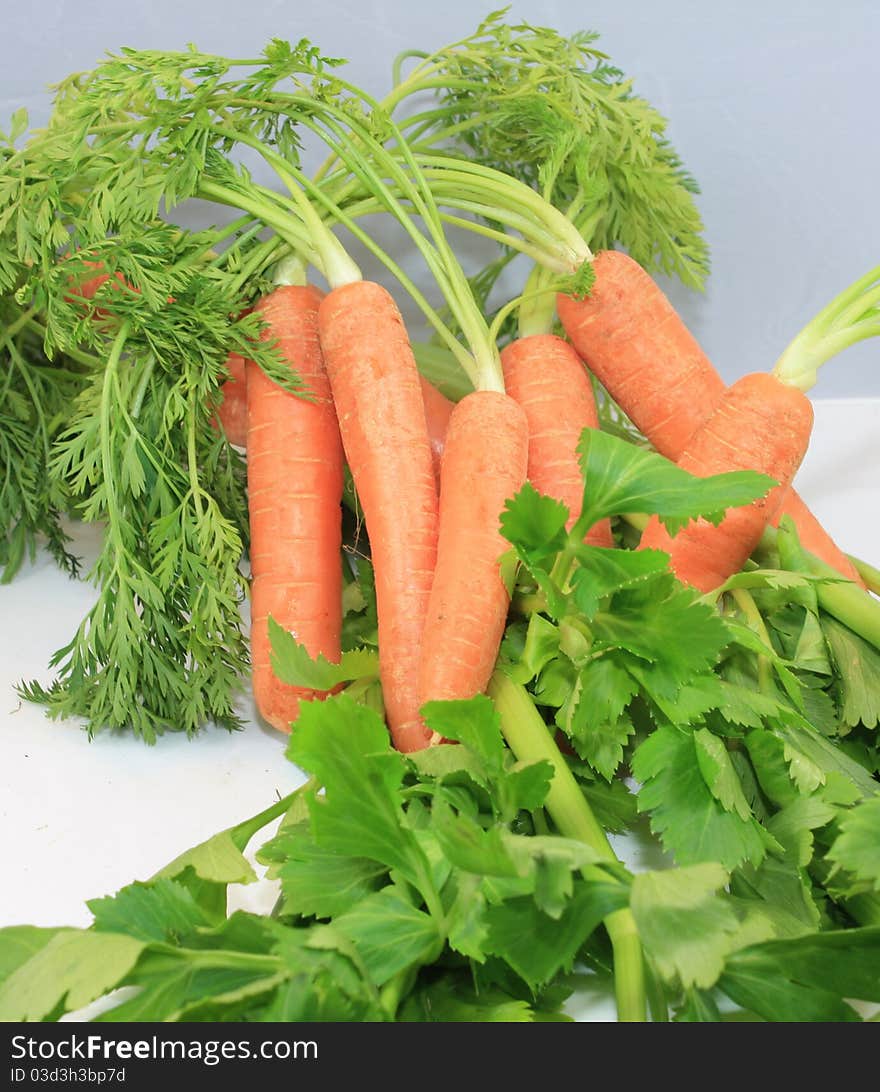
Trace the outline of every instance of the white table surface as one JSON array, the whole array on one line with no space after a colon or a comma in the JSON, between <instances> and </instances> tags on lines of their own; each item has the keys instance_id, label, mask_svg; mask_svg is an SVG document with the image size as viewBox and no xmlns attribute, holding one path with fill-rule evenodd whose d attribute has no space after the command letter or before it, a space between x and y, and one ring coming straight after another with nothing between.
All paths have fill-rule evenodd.
<instances>
[{"instance_id":1,"label":"white table surface","mask_svg":"<svg viewBox=\"0 0 880 1092\"><path fill-rule=\"evenodd\" d=\"M111 893L135 879L146 879L184 849L257 812L302 783L302 774L283 757L286 737L258 723L251 702L245 701L246 730L233 734L211 728L190 741L184 735L168 734L151 748L125 734L100 734L91 741L75 721L49 721L41 707L20 702L13 687L23 678L50 683L49 657L70 638L95 593L88 583L71 581L43 554L8 586L0 586L0 822L4 875L0 891L0 924L87 925L91 918L83 900ZM796 480L799 492L845 550L880 566L876 536L880 526L880 398L827 400L815 399L816 421L813 443ZM262 912L270 910L276 894L272 884L262 882L235 890L234 905ZM606 1020L615 1018L606 997L583 995L576 1008L577 1019ZM634 867L651 867L655 855L618 841L623 857ZM86 560L95 553L96 531L89 527L77 540L77 550Z\"/></svg>"}]
</instances>

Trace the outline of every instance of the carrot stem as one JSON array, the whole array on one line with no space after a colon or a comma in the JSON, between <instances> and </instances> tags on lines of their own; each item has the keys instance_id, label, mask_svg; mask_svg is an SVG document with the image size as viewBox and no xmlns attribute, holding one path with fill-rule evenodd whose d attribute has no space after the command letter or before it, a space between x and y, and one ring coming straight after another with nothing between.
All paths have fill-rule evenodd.
<instances>
[{"instance_id":1,"label":"carrot stem","mask_svg":"<svg viewBox=\"0 0 880 1092\"><path fill-rule=\"evenodd\" d=\"M520 304L518 314L518 338L552 333L555 313L555 298L553 281L545 267L535 265L527 278L525 290L520 298Z\"/></svg>"},{"instance_id":2,"label":"carrot stem","mask_svg":"<svg viewBox=\"0 0 880 1092\"><path fill-rule=\"evenodd\" d=\"M323 272L319 257L312 245L308 235L286 211L256 194L255 188L243 189L233 188L202 178L199 183L198 196L204 199L230 206L244 209L261 220L265 225L272 228L291 248L308 256L310 262Z\"/></svg>"},{"instance_id":3,"label":"carrot stem","mask_svg":"<svg viewBox=\"0 0 880 1092\"><path fill-rule=\"evenodd\" d=\"M294 253L289 254L278 262L273 273L273 281L276 285L297 286L303 287L307 284L307 273L306 264L300 255Z\"/></svg>"},{"instance_id":4,"label":"carrot stem","mask_svg":"<svg viewBox=\"0 0 880 1092\"><path fill-rule=\"evenodd\" d=\"M869 337L880 336L880 266L877 266L852 283L827 304L798 334L785 349L776 362L772 373L781 381L805 391L809 391L816 382L819 368L831 358L850 346Z\"/></svg>"}]
</instances>

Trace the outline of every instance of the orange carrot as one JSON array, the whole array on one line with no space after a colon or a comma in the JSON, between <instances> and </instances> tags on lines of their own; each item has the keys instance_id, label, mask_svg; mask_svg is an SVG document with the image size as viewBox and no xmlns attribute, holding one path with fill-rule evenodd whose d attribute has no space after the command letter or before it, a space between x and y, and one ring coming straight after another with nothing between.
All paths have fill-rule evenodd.
<instances>
[{"instance_id":1,"label":"orange carrot","mask_svg":"<svg viewBox=\"0 0 880 1092\"><path fill-rule=\"evenodd\" d=\"M389 726L394 744L404 752L423 746L425 730L419 719L418 669L424 624L436 558L438 501L419 375L403 320L391 295L381 286L371 281L354 281L334 287L321 302L318 318L321 342L345 451L369 537L376 589L380 675Z\"/></svg>"},{"instance_id":2,"label":"orange carrot","mask_svg":"<svg viewBox=\"0 0 880 1092\"><path fill-rule=\"evenodd\" d=\"M509 606L509 596L498 561L509 546L500 533L500 517L506 500L513 496L525 481L528 464L528 423L524 411L510 395L490 390L477 390L465 396L453 409L443 453L437 562L425 626L419 686L422 701L469 698L485 690L495 664Z\"/></svg>"},{"instance_id":3,"label":"orange carrot","mask_svg":"<svg viewBox=\"0 0 880 1092\"><path fill-rule=\"evenodd\" d=\"M441 462L450 416L455 405L429 381L420 374L420 379L436 484L439 491Z\"/></svg>"},{"instance_id":4,"label":"orange carrot","mask_svg":"<svg viewBox=\"0 0 880 1092\"><path fill-rule=\"evenodd\" d=\"M95 270L94 274L77 283L71 282L67 298L70 303L76 299L82 299L91 302L99 289L110 279L110 275L103 271L103 263L95 261L87 261L83 263L89 268ZM105 307L95 307L92 313L94 317L99 319L107 317L109 313ZM120 273L116 272L115 279L118 285L124 288L125 282Z\"/></svg>"},{"instance_id":5,"label":"orange carrot","mask_svg":"<svg viewBox=\"0 0 880 1092\"><path fill-rule=\"evenodd\" d=\"M227 439L232 444L242 448L247 446L247 359L237 353L230 352L225 365L231 376L221 384L220 391L221 401L216 413L217 422L222 426ZM251 313L252 307L242 312L242 316Z\"/></svg>"},{"instance_id":6,"label":"orange carrot","mask_svg":"<svg viewBox=\"0 0 880 1092\"><path fill-rule=\"evenodd\" d=\"M591 381L578 354L568 342L552 334L534 334L511 341L501 352L505 390L525 410L529 432L528 459L528 479L537 490L562 502L570 512L566 527L571 528L581 513L584 485L577 454L577 446L584 428L599 428L599 420ZM606 519L592 527L585 538L589 544L608 547L613 545L610 521Z\"/></svg>"},{"instance_id":7,"label":"orange carrot","mask_svg":"<svg viewBox=\"0 0 880 1092\"><path fill-rule=\"evenodd\" d=\"M72 294L91 301L100 287L109 280L109 274L101 272L99 272L76 285L71 287ZM96 262L87 262L86 264L91 268L101 270L101 264Z\"/></svg>"},{"instance_id":8,"label":"orange carrot","mask_svg":"<svg viewBox=\"0 0 880 1092\"><path fill-rule=\"evenodd\" d=\"M561 294L557 299L557 310L566 332L580 356L625 413L660 453L676 461L697 429L705 422L726 389L723 380L658 285L640 265L623 253L609 250L597 254L594 261L595 282L590 296L580 301ZM853 565L810 512L794 490L789 490L772 522L776 523L786 512L794 519L803 545L844 575L864 586Z\"/></svg>"},{"instance_id":9,"label":"orange carrot","mask_svg":"<svg viewBox=\"0 0 880 1092\"><path fill-rule=\"evenodd\" d=\"M557 296L557 313L573 346L615 401L660 453L676 461L695 431L704 423L723 393L726 385L658 285L640 265L626 255L615 250L597 253L593 263L595 280L590 296L578 301L566 295Z\"/></svg>"},{"instance_id":10,"label":"orange carrot","mask_svg":"<svg viewBox=\"0 0 880 1092\"><path fill-rule=\"evenodd\" d=\"M216 414L223 426L229 442L241 447L246 447L246 385L244 381L245 360L237 354L230 354L225 365L232 375L221 386L222 402ZM423 376L420 376L425 411L436 481L439 489L439 477L440 465L448 422L454 403L445 396Z\"/></svg>"},{"instance_id":11,"label":"orange carrot","mask_svg":"<svg viewBox=\"0 0 880 1092\"><path fill-rule=\"evenodd\" d=\"M239 354L230 353L226 361L226 367L231 376L220 387L221 402L216 411L216 417L230 443L239 447L247 447L247 360Z\"/></svg>"},{"instance_id":12,"label":"orange carrot","mask_svg":"<svg viewBox=\"0 0 880 1092\"><path fill-rule=\"evenodd\" d=\"M778 511L790 482L799 467L808 446L813 422L812 404L805 393L767 373L751 373L740 378L726 390L704 425L697 429L677 461L679 466L700 477L736 470L754 470L768 475L778 483L766 496L744 506L729 509L718 526L701 519L688 524L672 537L655 516L651 518L641 539L640 548L657 548L670 553L670 567L679 579L705 593L716 589L742 567L757 545L770 518Z\"/></svg>"},{"instance_id":13,"label":"orange carrot","mask_svg":"<svg viewBox=\"0 0 880 1092\"><path fill-rule=\"evenodd\" d=\"M230 353L225 364L231 375L220 387L221 401L216 414L217 420L222 426L229 443L245 448L247 437L247 401L246 360L240 354ZM98 262L86 262L89 267L98 271L93 276L70 287L71 296L91 301L100 287L110 279L109 274L101 272L102 264ZM93 314L97 318L105 318L109 313L106 308L96 307ZM120 285L126 284L118 272L115 277Z\"/></svg>"},{"instance_id":14,"label":"orange carrot","mask_svg":"<svg viewBox=\"0 0 880 1092\"><path fill-rule=\"evenodd\" d=\"M301 642L313 657L319 654L334 662L339 660L342 617L341 504L343 485L343 450L318 336L318 311L321 295L317 289L301 286L278 286L256 306L266 325L263 337L278 342L279 349L302 380L312 400L284 391L252 362L247 363L247 468L252 570L251 609L252 676L255 699L261 715L275 727L285 732L297 717L300 701L324 695L283 683L272 673L267 619L270 615Z\"/></svg>"}]
</instances>

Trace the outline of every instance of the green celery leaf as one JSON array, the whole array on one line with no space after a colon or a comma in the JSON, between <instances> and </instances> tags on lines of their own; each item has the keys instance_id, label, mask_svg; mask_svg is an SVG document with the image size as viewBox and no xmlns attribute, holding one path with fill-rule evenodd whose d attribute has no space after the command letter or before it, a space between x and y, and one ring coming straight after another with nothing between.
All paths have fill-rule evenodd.
<instances>
[{"instance_id":1,"label":"green celery leaf","mask_svg":"<svg viewBox=\"0 0 880 1092\"><path fill-rule=\"evenodd\" d=\"M260 1010L258 1018L262 1021L273 1023L295 1024L316 1022L347 1023L375 1022L388 1019L373 992L364 984L357 993L344 992L340 989L332 967L321 966L309 977L304 973L294 977L276 989L265 1006Z\"/></svg>"},{"instance_id":2,"label":"green celery leaf","mask_svg":"<svg viewBox=\"0 0 880 1092\"><path fill-rule=\"evenodd\" d=\"M524 764L518 762L509 767L501 787L502 802L506 805L501 814L511 814L519 810L534 811L543 806L549 792L553 776L553 766L548 762L543 760Z\"/></svg>"},{"instance_id":3,"label":"green celery leaf","mask_svg":"<svg viewBox=\"0 0 880 1092\"><path fill-rule=\"evenodd\" d=\"M354 567L354 580L346 585L343 591L343 621L341 637L341 645L343 654L367 647L374 647L378 644L374 573L372 563L363 556L359 556L348 563Z\"/></svg>"},{"instance_id":4,"label":"green celery leaf","mask_svg":"<svg viewBox=\"0 0 880 1092\"><path fill-rule=\"evenodd\" d=\"M717 707L726 722L744 728L761 728L767 718L791 715L790 708L783 699L726 679L720 679L719 684L719 703Z\"/></svg>"},{"instance_id":5,"label":"green celery leaf","mask_svg":"<svg viewBox=\"0 0 880 1092\"><path fill-rule=\"evenodd\" d=\"M728 617L726 623L732 642L761 658L769 660L779 681L789 698L797 708L802 708L803 703L800 683L786 661L757 634L750 628ZM737 680L731 677L731 681L744 682L744 671ZM752 673L752 668L750 664L747 672Z\"/></svg>"},{"instance_id":6,"label":"green celery leaf","mask_svg":"<svg viewBox=\"0 0 880 1092\"><path fill-rule=\"evenodd\" d=\"M371 980L379 987L402 971L432 960L442 946L442 939L437 922L429 915L414 907L393 884L361 899L355 906L335 919L327 928L344 936L355 948Z\"/></svg>"},{"instance_id":7,"label":"green celery leaf","mask_svg":"<svg viewBox=\"0 0 880 1092\"><path fill-rule=\"evenodd\" d=\"M678 864L683 866L704 862L716 862L729 871L745 862L760 863L769 848L778 848L772 838L753 817L744 819L734 812L727 811L712 794L702 774L692 733L667 726L660 726L637 747L633 756L632 769L634 777L642 783L638 796L639 811L650 813L651 829L660 836L665 848L673 854Z\"/></svg>"},{"instance_id":8,"label":"green celery leaf","mask_svg":"<svg viewBox=\"0 0 880 1092\"><path fill-rule=\"evenodd\" d=\"M506 834L506 841L511 858L518 863L520 875L530 875L533 879L535 903L542 912L557 919L562 915L572 894L574 873L591 864L597 863L599 858L595 851L584 843L577 840L558 836L532 836L528 837Z\"/></svg>"},{"instance_id":9,"label":"green celery leaf","mask_svg":"<svg viewBox=\"0 0 880 1092\"><path fill-rule=\"evenodd\" d=\"M696 675L704 673L715 664L718 655L728 642L727 629L715 610L698 601L695 593L675 584L671 577L663 577L637 589L627 590L615 595L609 609L598 614L592 624L594 650L623 649L650 667L651 688L672 701L681 688Z\"/></svg>"},{"instance_id":10,"label":"green celery leaf","mask_svg":"<svg viewBox=\"0 0 880 1092\"><path fill-rule=\"evenodd\" d=\"M773 723L772 730L782 740L792 776L801 791L809 793L825 783L829 774L834 773L842 776L863 796L870 797L880 792L880 785L862 765L854 760L839 746L819 734L807 723L789 716Z\"/></svg>"},{"instance_id":11,"label":"green celery leaf","mask_svg":"<svg viewBox=\"0 0 880 1092\"><path fill-rule=\"evenodd\" d=\"M338 664L329 661L321 655L313 659L304 646L270 616L268 623L271 648L271 661L273 672L286 684L322 691L330 691L340 684L358 679L377 678L379 671L377 650L368 648L356 649L343 653Z\"/></svg>"},{"instance_id":12,"label":"green celery leaf","mask_svg":"<svg viewBox=\"0 0 880 1092\"><path fill-rule=\"evenodd\" d=\"M274 1006L296 1021L358 1021L387 1019L387 1013L381 1009L375 985L368 978L359 956L351 943L331 926L320 925L308 929L279 927L276 953L282 962L291 982L277 993Z\"/></svg>"},{"instance_id":13,"label":"green celery leaf","mask_svg":"<svg viewBox=\"0 0 880 1092\"><path fill-rule=\"evenodd\" d=\"M0 985L20 966L33 957L59 933L66 930L60 928L17 925L0 929Z\"/></svg>"},{"instance_id":14,"label":"green celery leaf","mask_svg":"<svg viewBox=\"0 0 880 1092\"><path fill-rule=\"evenodd\" d=\"M761 789L768 799L778 807L782 807L796 798L801 790L795 781L791 770L784 742L768 729L756 728L745 734L744 742Z\"/></svg>"},{"instance_id":15,"label":"green celery leaf","mask_svg":"<svg viewBox=\"0 0 880 1092\"><path fill-rule=\"evenodd\" d=\"M280 881L283 900L282 913L304 917L331 918L349 910L378 887L383 876L387 874L385 866L365 858L343 855L321 848L304 831L281 835L275 840L276 848L284 857L275 874Z\"/></svg>"},{"instance_id":16,"label":"green celery leaf","mask_svg":"<svg viewBox=\"0 0 880 1092\"><path fill-rule=\"evenodd\" d=\"M783 1022L851 1021L860 1019L846 999L880 1003L880 927L854 929L844 929L805 935L796 939L770 941L740 950L730 956L719 984L722 990L737 1003L758 1013L763 1019Z\"/></svg>"},{"instance_id":17,"label":"green celery leaf","mask_svg":"<svg viewBox=\"0 0 880 1092\"><path fill-rule=\"evenodd\" d=\"M228 883L247 884L257 881L256 874L236 842L234 827L211 837L204 842L186 851L159 871L151 880L175 879L189 890L196 902L215 919L223 918L226 911L226 890Z\"/></svg>"},{"instance_id":18,"label":"green celery leaf","mask_svg":"<svg viewBox=\"0 0 880 1092\"><path fill-rule=\"evenodd\" d=\"M615 779L610 782L596 779L592 770L581 764L572 762L572 769L587 800L597 819L610 833L621 834L638 825L637 798L623 779Z\"/></svg>"},{"instance_id":19,"label":"green celery leaf","mask_svg":"<svg viewBox=\"0 0 880 1092\"><path fill-rule=\"evenodd\" d=\"M489 932L486 942L486 951L505 961L534 991L549 982L562 970L570 969L581 946L607 915L624 907L627 901L627 891L620 885L578 880L564 911L557 919L541 911L532 898L514 898L487 910Z\"/></svg>"},{"instance_id":20,"label":"green celery leaf","mask_svg":"<svg viewBox=\"0 0 880 1092\"><path fill-rule=\"evenodd\" d=\"M838 809L830 805L817 794L809 796L800 796L775 813L767 822L767 828L799 867L806 867L813 858L813 830L821 828L832 822L838 813Z\"/></svg>"},{"instance_id":21,"label":"green celery leaf","mask_svg":"<svg viewBox=\"0 0 880 1092\"><path fill-rule=\"evenodd\" d=\"M668 557L663 552L655 550L624 550L584 545L579 545L576 552L580 567L574 573L571 581L575 603L588 622L593 619L603 599L616 592L639 584L667 571Z\"/></svg>"},{"instance_id":22,"label":"green celery leaf","mask_svg":"<svg viewBox=\"0 0 880 1092\"><path fill-rule=\"evenodd\" d=\"M737 962L720 977L720 989L733 1001L756 1017L768 1022L793 1023L814 1022L818 1023L839 1022L858 1022L860 1018L854 1008L843 999L828 990L805 987L796 982L773 976L775 968L770 964L740 966Z\"/></svg>"},{"instance_id":23,"label":"green celery leaf","mask_svg":"<svg viewBox=\"0 0 880 1092\"><path fill-rule=\"evenodd\" d=\"M62 930L25 962L21 963L0 986L0 1021L24 1022L52 1019L59 1008L66 1012L76 1011L112 990L123 981L136 965L146 946L144 942L128 936L82 930Z\"/></svg>"},{"instance_id":24,"label":"green celery leaf","mask_svg":"<svg viewBox=\"0 0 880 1092\"><path fill-rule=\"evenodd\" d=\"M666 982L679 984L686 989L696 986L707 990L717 981L739 926L737 914L718 892L728 882L728 873L720 864L707 862L682 868L637 873L633 879L630 905L645 949Z\"/></svg>"},{"instance_id":25,"label":"green celery leaf","mask_svg":"<svg viewBox=\"0 0 880 1092\"><path fill-rule=\"evenodd\" d=\"M426 703L420 711L428 727L443 737L463 744L480 758L489 772L498 773L503 767L508 753L500 727L500 721L493 702L483 694L469 699L453 701L434 701Z\"/></svg>"},{"instance_id":26,"label":"green celery leaf","mask_svg":"<svg viewBox=\"0 0 880 1092\"><path fill-rule=\"evenodd\" d=\"M562 915L573 892L573 877L571 869L566 862L555 859L552 853L534 858L535 882L535 903L543 912L552 918L558 919Z\"/></svg>"},{"instance_id":27,"label":"green celery leaf","mask_svg":"<svg viewBox=\"0 0 880 1092\"><path fill-rule=\"evenodd\" d=\"M850 727L861 724L868 728L876 727L880 721L880 652L849 628L830 616L823 615L822 625L837 670L836 677L839 693L840 715L843 724Z\"/></svg>"},{"instance_id":28,"label":"green celery leaf","mask_svg":"<svg viewBox=\"0 0 880 1092\"><path fill-rule=\"evenodd\" d=\"M436 800L432 812L432 827L445 856L456 868L482 876L490 876L516 878L524 875L522 862L514 860L508 844L509 837L503 827L497 823L486 828L474 819L461 813L457 813L442 800Z\"/></svg>"},{"instance_id":29,"label":"green celery leaf","mask_svg":"<svg viewBox=\"0 0 880 1092\"><path fill-rule=\"evenodd\" d=\"M587 428L582 434L578 447L582 473L586 484L581 515L571 534L582 535L604 517L633 512L658 515L672 534L691 520L700 517L717 524L728 508L748 504L766 493L775 482L765 475L742 471L702 478L691 475L666 458L599 430Z\"/></svg>"},{"instance_id":30,"label":"green celery leaf","mask_svg":"<svg viewBox=\"0 0 880 1092\"><path fill-rule=\"evenodd\" d=\"M97 931L131 936L146 943L155 942L178 944L199 928L209 924L209 919L185 886L169 879L158 879L148 883L136 882L123 888L113 896L90 900L87 904L94 917L93 926Z\"/></svg>"},{"instance_id":31,"label":"green celery leaf","mask_svg":"<svg viewBox=\"0 0 880 1092\"><path fill-rule=\"evenodd\" d=\"M323 701L304 704L287 749L289 759L318 779L324 788L323 794L310 797L313 834L316 843L331 852L370 859L396 870L419 888L428 880L428 863L413 834L404 822L401 786L407 767L406 758L392 748L384 720L374 711L341 694Z\"/></svg>"},{"instance_id":32,"label":"green celery leaf","mask_svg":"<svg viewBox=\"0 0 880 1092\"><path fill-rule=\"evenodd\" d=\"M711 992L691 988L686 991L685 1002L675 1011L674 1022L721 1022L721 1014L713 996Z\"/></svg>"},{"instance_id":33,"label":"green celery leaf","mask_svg":"<svg viewBox=\"0 0 880 1092\"><path fill-rule=\"evenodd\" d=\"M485 765L470 749L450 743L441 743L408 754L408 760L422 778L432 778L440 780L456 775L465 775L478 784L485 784Z\"/></svg>"},{"instance_id":34,"label":"green celery leaf","mask_svg":"<svg viewBox=\"0 0 880 1092\"><path fill-rule=\"evenodd\" d=\"M279 931L283 928L272 915L259 914L237 909L221 922L201 929L189 939L185 947L191 950L202 949L216 950L220 949L254 955L266 955L272 952L278 942Z\"/></svg>"},{"instance_id":35,"label":"green celery leaf","mask_svg":"<svg viewBox=\"0 0 880 1092\"><path fill-rule=\"evenodd\" d=\"M623 760L624 749L634 729L631 721L625 713L626 706L638 690L638 684L631 674L618 665L613 656L606 655L589 662L579 672L576 683L568 699L556 715L556 724L566 732L581 758L609 782Z\"/></svg>"},{"instance_id":36,"label":"green celery leaf","mask_svg":"<svg viewBox=\"0 0 880 1092\"><path fill-rule=\"evenodd\" d=\"M838 834L827 852L827 857L837 868L852 873L854 877L871 885L873 890L880 891L880 797L876 796L862 802L840 816Z\"/></svg>"},{"instance_id":37,"label":"green celery leaf","mask_svg":"<svg viewBox=\"0 0 880 1092\"><path fill-rule=\"evenodd\" d=\"M483 694L466 700L428 702L422 709L422 716L429 727L443 737L455 741L478 760L478 769L471 768L474 779L488 790L499 815L508 821L519 809L534 810L542 805L549 789L552 771L548 763L511 764L509 751L502 736L498 714L493 702Z\"/></svg>"},{"instance_id":38,"label":"green celery leaf","mask_svg":"<svg viewBox=\"0 0 880 1092\"><path fill-rule=\"evenodd\" d=\"M848 737L849 729L839 717L831 689L824 689L819 676L802 672L797 675L800 685L800 698L799 708L808 723L823 736L830 738ZM844 746L850 743L852 739L846 739Z\"/></svg>"},{"instance_id":39,"label":"green celery leaf","mask_svg":"<svg viewBox=\"0 0 880 1092\"><path fill-rule=\"evenodd\" d=\"M407 1001L398 1017L402 1022L494 1022L505 1023L534 1021L540 1017L526 1000L513 997L497 988L482 988L477 992L471 980L461 975L446 975L417 989Z\"/></svg>"},{"instance_id":40,"label":"green celery leaf","mask_svg":"<svg viewBox=\"0 0 880 1092\"><path fill-rule=\"evenodd\" d=\"M539 613L532 613L525 631L524 643L507 670L511 678L525 686L539 675L545 666L559 655L560 635L559 628Z\"/></svg>"},{"instance_id":41,"label":"green celery leaf","mask_svg":"<svg viewBox=\"0 0 880 1092\"><path fill-rule=\"evenodd\" d=\"M732 589L744 589L748 590L765 589L788 591L809 586L823 579L804 572L794 572L783 569L760 568L736 573L731 576L717 590L718 595Z\"/></svg>"},{"instance_id":42,"label":"green celery leaf","mask_svg":"<svg viewBox=\"0 0 880 1092\"><path fill-rule=\"evenodd\" d=\"M620 718L631 700L637 692L638 686L629 673L619 665L612 656L598 656L584 666L578 674L580 701L585 707L580 715L589 731L598 730L603 723L612 722Z\"/></svg>"},{"instance_id":43,"label":"green celery leaf","mask_svg":"<svg viewBox=\"0 0 880 1092\"><path fill-rule=\"evenodd\" d=\"M823 675L830 676L832 672L826 635L817 615L811 611L805 611L803 623L792 658L800 671L808 671Z\"/></svg>"},{"instance_id":44,"label":"green celery leaf","mask_svg":"<svg viewBox=\"0 0 880 1092\"><path fill-rule=\"evenodd\" d=\"M539 566L541 562L553 557L566 545L565 525L568 518L568 511L562 503L548 496L541 494L527 481L515 495L506 502L500 521L501 532L531 566Z\"/></svg>"},{"instance_id":45,"label":"green celery leaf","mask_svg":"<svg viewBox=\"0 0 880 1092\"><path fill-rule=\"evenodd\" d=\"M256 860L266 867L264 876L268 879L276 879L280 867L287 859L291 839L298 837L307 838L310 819L308 807L307 786L305 784L295 795L289 808L282 818L273 836L258 846L255 853Z\"/></svg>"},{"instance_id":46,"label":"green celery leaf","mask_svg":"<svg viewBox=\"0 0 880 1092\"><path fill-rule=\"evenodd\" d=\"M308 785L302 785L297 790L258 813L188 849L154 875L151 880L188 878L187 885L195 895L192 877L202 882L207 890L220 889L229 884L247 884L255 881L257 877L244 852L252 838L270 822L279 816L292 815L302 808L302 794Z\"/></svg>"},{"instance_id":47,"label":"green celery leaf","mask_svg":"<svg viewBox=\"0 0 880 1092\"><path fill-rule=\"evenodd\" d=\"M577 671L574 664L566 657L561 657L549 662L542 670L534 686L535 699L538 704L556 708L562 706L568 699L576 683Z\"/></svg>"},{"instance_id":48,"label":"green celery leaf","mask_svg":"<svg viewBox=\"0 0 880 1092\"><path fill-rule=\"evenodd\" d=\"M698 724L708 719L721 703L721 689L719 675L712 673L698 675L671 694L670 688L671 680L653 669L653 665L646 665L638 661L630 661L627 668L640 685L642 700L648 705L657 723L681 726Z\"/></svg>"},{"instance_id":49,"label":"green celery leaf","mask_svg":"<svg viewBox=\"0 0 880 1092\"><path fill-rule=\"evenodd\" d=\"M284 982L284 975L276 960L265 957L253 957L249 966L239 953L203 952L172 958L162 952L147 951L135 970L126 980L126 984L138 987L138 991L100 1014L95 1022L108 1023L199 1021L207 1010L208 1019L217 1020L222 1010L231 1010L233 1016L244 1006L249 1007L255 1000L270 994Z\"/></svg>"},{"instance_id":50,"label":"green celery leaf","mask_svg":"<svg viewBox=\"0 0 880 1092\"><path fill-rule=\"evenodd\" d=\"M481 877L525 881L516 886L517 893L525 890L533 895L537 906L550 917L559 918L571 894L574 873L586 866L597 862L598 856L591 848L579 841L559 836L524 836L511 833L498 824L485 828L473 818L455 812L439 799L434 805L432 817L433 829L447 859L457 868Z\"/></svg>"},{"instance_id":51,"label":"green celery leaf","mask_svg":"<svg viewBox=\"0 0 880 1092\"><path fill-rule=\"evenodd\" d=\"M487 930L485 915L487 900L483 889L487 886L482 876L455 870L444 890L444 897L447 901L445 912L447 927L447 940L450 948L471 960L481 963L485 958L484 950Z\"/></svg>"},{"instance_id":52,"label":"green celery leaf","mask_svg":"<svg viewBox=\"0 0 880 1092\"><path fill-rule=\"evenodd\" d=\"M783 938L794 937L819 930L820 912L816 904L807 875L795 861L767 856L756 869L747 864L736 870L731 878L730 889L733 903L744 915L760 915L770 926L771 936Z\"/></svg>"},{"instance_id":53,"label":"green celery leaf","mask_svg":"<svg viewBox=\"0 0 880 1092\"><path fill-rule=\"evenodd\" d=\"M745 797L740 780L723 740L706 729L694 730L693 736L698 765L704 780L712 795L727 812L735 812L742 820L748 820L752 815L752 811Z\"/></svg>"}]
</instances>

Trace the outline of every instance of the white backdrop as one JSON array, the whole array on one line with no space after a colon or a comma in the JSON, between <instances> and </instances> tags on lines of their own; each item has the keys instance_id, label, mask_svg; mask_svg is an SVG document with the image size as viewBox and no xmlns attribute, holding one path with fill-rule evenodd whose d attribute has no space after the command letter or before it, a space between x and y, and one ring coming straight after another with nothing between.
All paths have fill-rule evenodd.
<instances>
[{"instance_id":1,"label":"white backdrop","mask_svg":"<svg viewBox=\"0 0 880 1092\"><path fill-rule=\"evenodd\" d=\"M714 268L705 294L667 286L682 315L729 382L745 371L769 368L787 341L830 297L880 261L877 190L880 167L876 90L880 39L880 3L870 0L743 0L707 3L703 0L535 0L512 3L508 17L564 31L595 30L614 63L635 80L635 89L670 120L669 137L703 191L699 199ZM256 56L271 37L311 39L327 54L349 59L349 77L377 94L387 90L392 59L402 48L432 48L468 34L499 2L444 0L437 8L407 0L338 0L321 4L294 0L157 0L141 5L94 0L44 0L39 5L5 4L0 52L0 118L24 104L39 123L48 112L48 85L74 70L92 67L102 54L123 46L179 50L191 41L204 50L232 56ZM854 347L826 368L814 393L819 397L874 396L880 393L880 364L876 342Z\"/></svg>"}]
</instances>

